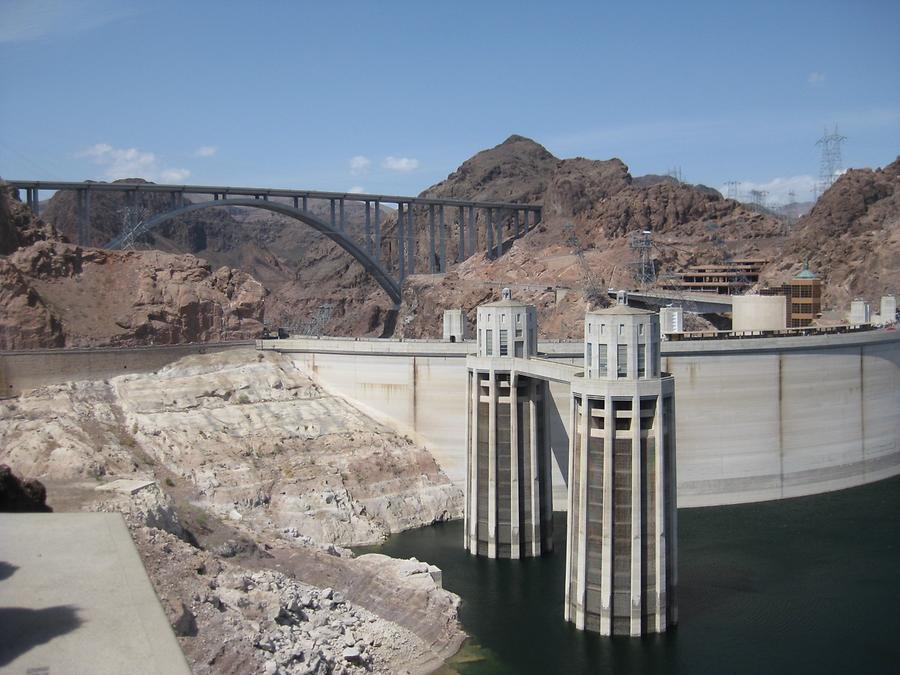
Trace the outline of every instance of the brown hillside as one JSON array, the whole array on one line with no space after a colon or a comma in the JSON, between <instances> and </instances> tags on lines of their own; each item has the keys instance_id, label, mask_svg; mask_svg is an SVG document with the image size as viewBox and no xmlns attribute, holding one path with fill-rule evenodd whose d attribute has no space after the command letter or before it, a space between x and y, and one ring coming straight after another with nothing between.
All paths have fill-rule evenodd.
<instances>
[{"instance_id":1,"label":"brown hillside","mask_svg":"<svg viewBox=\"0 0 900 675\"><path fill-rule=\"evenodd\" d=\"M265 289L247 273L223 267L215 271L205 261L190 255L174 255L153 251L106 251L69 244L4 190L0 196L0 229L7 252L16 244L10 255L0 258L0 300L5 310L0 317L0 350L62 346L158 344L258 337L261 332Z\"/></svg>"},{"instance_id":2,"label":"brown hillside","mask_svg":"<svg viewBox=\"0 0 900 675\"><path fill-rule=\"evenodd\" d=\"M801 259L809 258L811 268L822 276L824 283L824 303L832 307L845 308L853 298L861 297L875 303L881 295L900 292L900 158L882 169L855 169L847 171L820 198L809 212L799 220L788 241L783 256L769 269L767 278L776 283L795 272Z\"/></svg>"}]
</instances>

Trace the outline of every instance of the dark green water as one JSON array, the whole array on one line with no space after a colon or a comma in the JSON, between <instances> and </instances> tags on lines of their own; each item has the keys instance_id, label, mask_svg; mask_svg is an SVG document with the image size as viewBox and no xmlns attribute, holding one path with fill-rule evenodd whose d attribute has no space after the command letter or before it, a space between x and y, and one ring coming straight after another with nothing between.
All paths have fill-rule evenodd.
<instances>
[{"instance_id":1,"label":"dark green water","mask_svg":"<svg viewBox=\"0 0 900 675\"><path fill-rule=\"evenodd\" d=\"M824 495L750 505L679 510L679 626L665 635L640 638L604 638L575 630L562 618L565 547L565 514L555 514L555 554L521 561L493 561L470 556L463 550L461 521L402 533L375 550L397 557L416 557L442 567L445 587L461 596L460 620L472 639L448 669L467 675L523 673L900 673L900 477L867 486Z\"/></svg>"}]
</instances>

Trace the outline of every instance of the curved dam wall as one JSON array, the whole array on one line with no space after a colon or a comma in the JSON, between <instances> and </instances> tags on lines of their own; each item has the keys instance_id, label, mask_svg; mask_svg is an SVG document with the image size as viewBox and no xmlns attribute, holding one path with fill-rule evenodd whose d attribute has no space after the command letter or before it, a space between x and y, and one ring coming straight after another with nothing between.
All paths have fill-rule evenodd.
<instances>
[{"instance_id":1,"label":"curved dam wall","mask_svg":"<svg viewBox=\"0 0 900 675\"><path fill-rule=\"evenodd\" d=\"M663 369L675 375L678 501L684 507L740 503L805 495L863 484L900 473L900 332L876 331L855 334L669 342L662 345ZM344 396L377 418L424 443L434 453L451 479L462 486L465 469L466 352L475 348L473 343L303 338L262 342L258 346L285 352L329 390ZM554 459L554 507L564 508L568 442L569 385L552 381L550 413L551 443ZM581 343L540 343L539 348L548 357L566 363L580 363Z\"/></svg>"}]
</instances>

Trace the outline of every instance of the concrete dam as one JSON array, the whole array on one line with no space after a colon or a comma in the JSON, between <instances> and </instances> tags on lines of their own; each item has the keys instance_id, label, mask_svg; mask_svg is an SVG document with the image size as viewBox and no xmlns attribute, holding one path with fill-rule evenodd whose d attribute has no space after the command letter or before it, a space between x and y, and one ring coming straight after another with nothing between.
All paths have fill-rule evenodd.
<instances>
[{"instance_id":1,"label":"concrete dam","mask_svg":"<svg viewBox=\"0 0 900 675\"><path fill-rule=\"evenodd\" d=\"M868 483L900 473L900 332L880 330L855 333L730 340L686 340L661 343L662 369L676 379L678 506L683 507L722 505L802 496ZM465 485L467 356L475 351L475 342L307 337L257 342L258 348L282 351L314 375L324 387L353 401L378 419L415 438L431 450L453 481ZM565 510L569 443L569 385L550 381L547 417L553 460L553 509ZM583 363L583 342L539 342L542 358L578 367Z\"/></svg>"},{"instance_id":2,"label":"concrete dam","mask_svg":"<svg viewBox=\"0 0 900 675\"><path fill-rule=\"evenodd\" d=\"M683 507L731 504L800 496L868 483L900 473L900 332L880 330L855 333L727 340L686 340L661 342L662 369L676 377L678 505ZM292 339L257 341L256 348L281 350L314 375L324 387L353 401L374 417L422 442L436 457L452 480L462 487L465 481L466 356L475 352L475 341L411 340L297 337ZM0 353L0 388L7 397L41 386L78 380L104 379L117 374L152 371L189 354L247 346L247 343L214 345L187 345L133 348L59 349ZM550 381L547 414L553 457L553 509L565 510L569 438L569 385ZM538 342L541 359L579 367L583 362L583 342Z\"/></svg>"}]
</instances>

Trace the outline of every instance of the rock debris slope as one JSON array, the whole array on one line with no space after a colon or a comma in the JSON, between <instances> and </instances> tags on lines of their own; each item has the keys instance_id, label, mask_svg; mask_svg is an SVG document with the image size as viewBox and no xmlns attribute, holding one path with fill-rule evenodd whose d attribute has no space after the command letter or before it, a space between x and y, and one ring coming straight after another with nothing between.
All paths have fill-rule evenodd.
<instances>
[{"instance_id":1,"label":"rock debris slope","mask_svg":"<svg viewBox=\"0 0 900 675\"><path fill-rule=\"evenodd\" d=\"M100 382L79 382L39 389L17 399L0 402L0 461L47 485L50 503L57 511L75 508L123 512L152 580L195 673L289 673L428 672L457 649L463 637L455 619L459 598L441 588L438 569L417 561L400 561L377 555L354 556L343 546L377 542L388 533L461 516L462 496L427 452L319 388L285 356L248 349L185 358L153 374L134 374Z\"/></svg>"}]
</instances>

